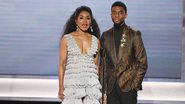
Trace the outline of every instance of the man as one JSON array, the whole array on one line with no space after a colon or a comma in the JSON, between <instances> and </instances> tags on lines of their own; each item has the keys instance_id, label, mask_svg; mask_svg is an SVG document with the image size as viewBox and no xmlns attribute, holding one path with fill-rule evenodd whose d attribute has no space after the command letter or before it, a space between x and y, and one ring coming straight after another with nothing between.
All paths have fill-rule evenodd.
<instances>
[{"instance_id":1,"label":"man","mask_svg":"<svg viewBox=\"0 0 185 104\"><path fill-rule=\"evenodd\" d=\"M114 26L108 30L104 32L103 33L101 39L101 49L100 74L100 80L103 86L103 92L106 93L107 97L107 104L136 104L137 102L137 91L142 89L141 85L145 74L147 69L147 58L146 53L143 42L141 36L141 32L139 31L134 30L125 24L125 20L127 16L127 9L126 5L122 2L121 1L117 1L112 4L111 11L111 17L114 24Z\"/></svg>"}]
</instances>

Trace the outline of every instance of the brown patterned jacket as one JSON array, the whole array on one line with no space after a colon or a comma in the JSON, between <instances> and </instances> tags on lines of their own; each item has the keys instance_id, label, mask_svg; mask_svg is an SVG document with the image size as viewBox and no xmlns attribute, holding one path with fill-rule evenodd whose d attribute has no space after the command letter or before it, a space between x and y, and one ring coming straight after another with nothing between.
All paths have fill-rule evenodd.
<instances>
[{"instance_id":1,"label":"brown patterned jacket","mask_svg":"<svg viewBox=\"0 0 185 104\"><path fill-rule=\"evenodd\" d=\"M116 80L117 81L120 87L123 92L127 92L131 90L137 90L137 91L142 89L142 82L148 67L147 61L147 57L144 45L142 40L141 33L140 31L136 31L126 25L125 24L120 44L118 54L117 56L115 46L113 28L112 28L107 31L103 32L101 39L101 49L100 68L100 81L104 87L104 92L105 90L108 95L112 90Z\"/></svg>"}]
</instances>

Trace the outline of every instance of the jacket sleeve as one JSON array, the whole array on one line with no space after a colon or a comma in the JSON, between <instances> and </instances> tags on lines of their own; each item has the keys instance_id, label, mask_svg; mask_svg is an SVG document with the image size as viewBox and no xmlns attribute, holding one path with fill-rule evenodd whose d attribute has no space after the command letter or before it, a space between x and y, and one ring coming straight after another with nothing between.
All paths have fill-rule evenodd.
<instances>
[{"instance_id":1,"label":"jacket sleeve","mask_svg":"<svg viewBox=\"0 0 185 104\"><path fill-rule=\"evenodd\" d=\"M135 33L133 43L134 41L134 47L135 53L136 63L135 63L136 65L137 73L134 80L135 88L137 90L139 90L141 87L142 82L147 70L148 65L147 60L147 56L145 48L142 40L141 33L140 31L136 31Z\"/></svg>"},{"instance_id":2,"label":"jacket sleeve","mask_svg":"<svg viewBox=\"0 0 185 104\"><path fill-rule=\"evenodd\" d=\"M106 93L107 85L107 80L105 66L106 68L106 56L104 44L105 39L104 36L105 38L105 33L103 33L101 37L100 43L101 42L100 57L99 73L99 76L100 82L102 86L102 93Z\"/></svg>"}]
</instances>

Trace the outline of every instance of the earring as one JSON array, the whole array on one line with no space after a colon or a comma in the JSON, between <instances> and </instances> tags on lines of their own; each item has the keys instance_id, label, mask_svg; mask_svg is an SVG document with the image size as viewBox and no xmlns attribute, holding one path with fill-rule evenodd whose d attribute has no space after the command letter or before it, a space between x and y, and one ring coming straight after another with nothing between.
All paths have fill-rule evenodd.
<instances>
[{"instance_id":1,"label":"earring","mask_svg":"<svg viewBox=\"0 0 185 104\"><path fill-rule=\"evenodd\" d=\"M78 31L78 25L76 25L76 31Z\"/></svg>"},{"instance_id":2,"label":"earring","mask_svg":"<svg viewBox=\"0 0 185 104\"><path fill-rule=\"evenodd\" d=\"M93 32L93 29L91 25L90 28L91 32Z\"/></svg>"}]
</instances>

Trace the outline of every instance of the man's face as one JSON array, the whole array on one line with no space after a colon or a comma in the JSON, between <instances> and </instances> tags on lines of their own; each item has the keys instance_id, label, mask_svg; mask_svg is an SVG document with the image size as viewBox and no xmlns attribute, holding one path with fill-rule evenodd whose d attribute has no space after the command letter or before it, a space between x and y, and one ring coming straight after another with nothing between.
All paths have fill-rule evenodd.
<instances>
[{"instance_id":1,"label":"man's face","mask_svg":"<svg viewBox=\"0 0 185 104\"><path fill-rule=\"evenodd\" d=\"M124 21L124 20L127 16L127 15L124 10L123 7L119 6L114 6L113 8L112 6L111 13L112 20L115 24L119 24Z\"/></svg>"}]
</instances>

